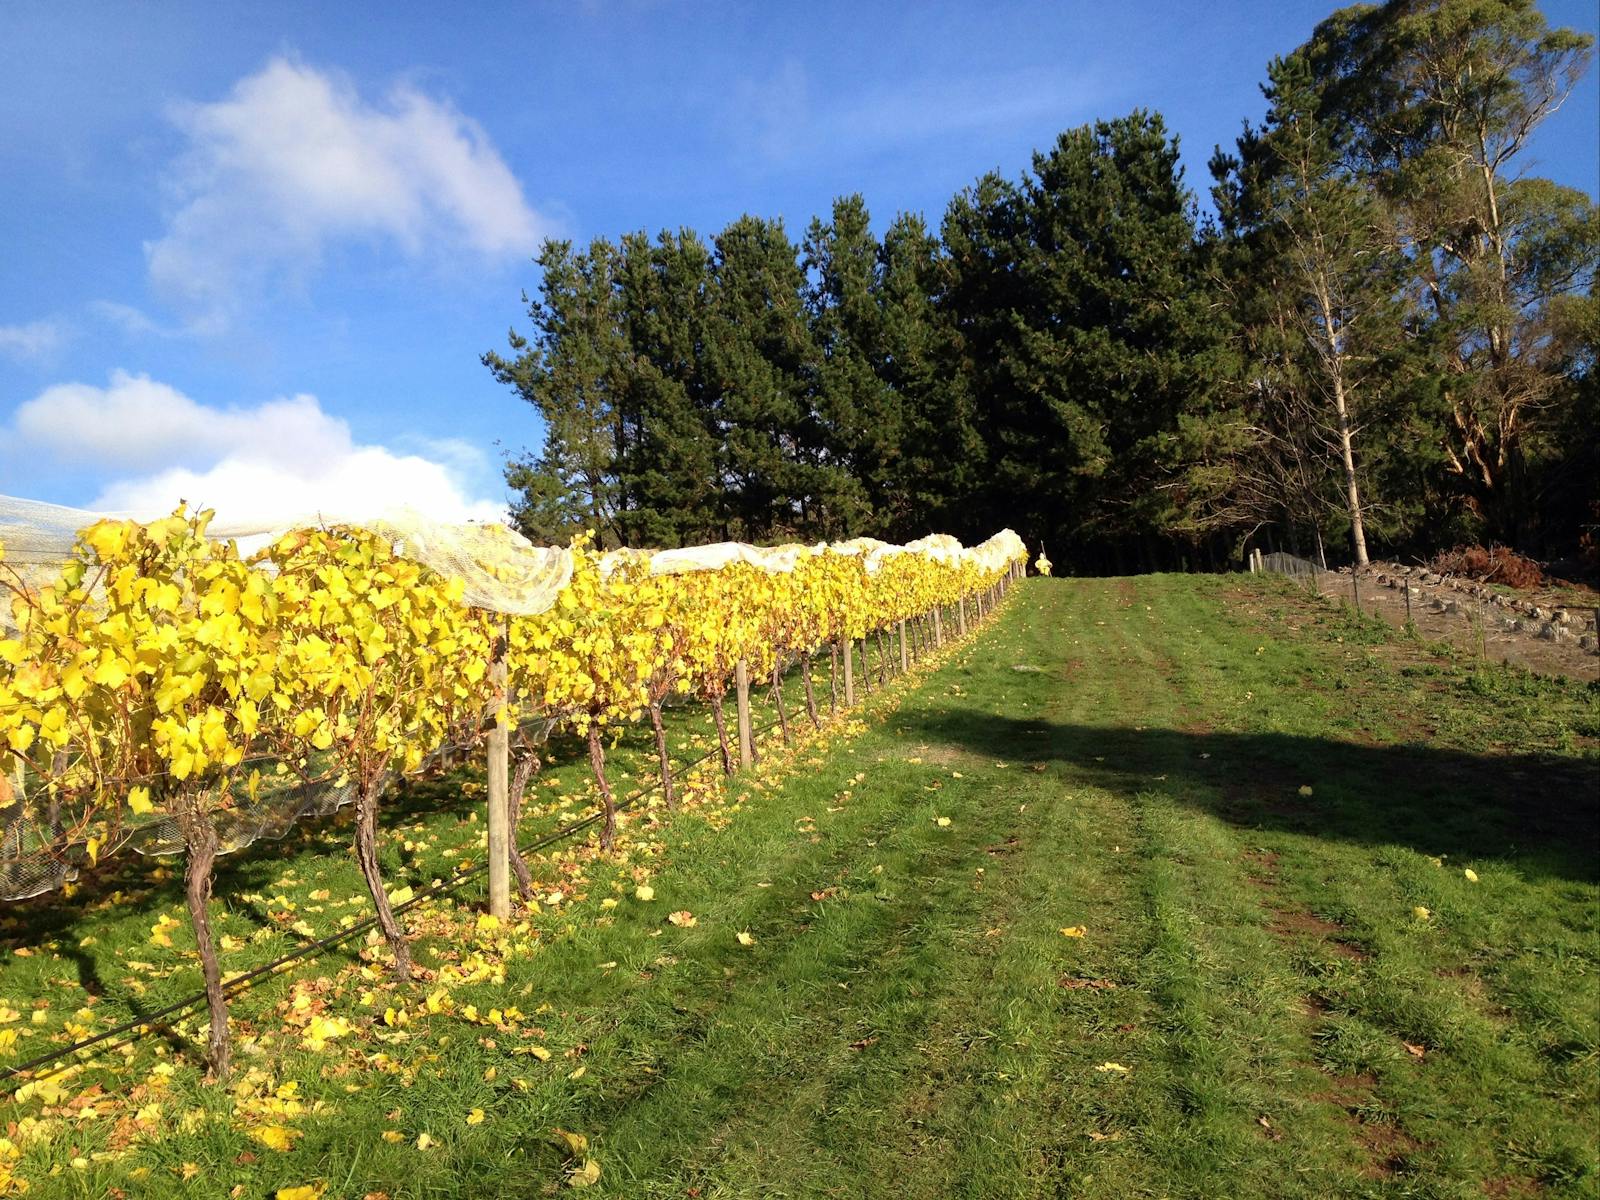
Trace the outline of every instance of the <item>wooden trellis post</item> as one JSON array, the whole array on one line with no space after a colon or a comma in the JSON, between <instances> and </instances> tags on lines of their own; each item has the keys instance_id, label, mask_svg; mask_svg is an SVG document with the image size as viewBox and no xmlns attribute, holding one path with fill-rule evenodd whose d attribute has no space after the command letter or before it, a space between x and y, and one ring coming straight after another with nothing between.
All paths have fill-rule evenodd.
<instances>
[{"instance_id":1,"label":"wooden trellis post","mask_svg":"<svg viewBox=\"0 0 1600 1200\"><path fill-rule=\"evenodd\" d=\"M942 606L936 605L933 610L934 636L934 643L936 648L942 647L944 638L942 623Z\"/></svg>"},{"instance_id":2,"label":"wooden trellis post","mask_svg":"<svg viewBox=\"0 0 1600 1200\"><path fill-rule=\"evenodd\" d=\"M491 915L503 921L510 918L511 872L510 862L514 832L510 826L509 789L509 723L501 715L507 701L507 630L503 622L495 631L490 668L492 688L489 715L492 723L487 738L488 846L489 908Z\"/></svg>"},{"instance_id":3,"label":"wooden trellis post","mask_svg":"<svg viewBox=\"0 0 1600 1200\"><path fill-rule=\"evenodd\" d=\"M854 648L853 640L847 637L843 642L841 648L843 652L843 672L845 699L846 708L853 707L855 703L854 674L853 662Z\"/></svg>"},{"instance_id":4,"label":"wooden trellis post","mask_svg":"<svg viewBox=\"0 0 1600 1200\"><path fill-rule=\"evenodd\" d=\"M749 695L749 674L748 665L743 659L736 664L735 676L739 755L741 766L746 769L752 765L754 758Z\"/></svg>"},{"instance_id":5,"label":"wooden trellis post","mask_svg":"<svg viewBox=\"0 0 1600 1200\"><path fill-rule=\"evenodd\" d=\"M902 618L898 623L900 666L903 675L909 668L909 653L906 638L906 621Z\"/></svg>"}]
</instances>

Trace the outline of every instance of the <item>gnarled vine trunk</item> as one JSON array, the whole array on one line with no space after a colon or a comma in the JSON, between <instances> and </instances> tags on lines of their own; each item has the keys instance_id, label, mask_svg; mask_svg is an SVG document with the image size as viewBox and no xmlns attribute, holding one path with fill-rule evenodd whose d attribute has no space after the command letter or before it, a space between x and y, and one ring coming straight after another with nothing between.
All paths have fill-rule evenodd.
<instances>
[{"instance_id":1,"label":"gnarled vine trunk","mask_svg":"<svg viewBox=\"0 0 1600 1200\"><path fill-rule=\"evenodd\" d=\"M354 844L357 861L372 898L379 926L394 956L393 975L398 980L409 981L411 964L408 943L390 905L377 856L376 843L376 823L378 794L380 781L377 775L362 776L358 784Z\"/></svg>"}]
</instances>

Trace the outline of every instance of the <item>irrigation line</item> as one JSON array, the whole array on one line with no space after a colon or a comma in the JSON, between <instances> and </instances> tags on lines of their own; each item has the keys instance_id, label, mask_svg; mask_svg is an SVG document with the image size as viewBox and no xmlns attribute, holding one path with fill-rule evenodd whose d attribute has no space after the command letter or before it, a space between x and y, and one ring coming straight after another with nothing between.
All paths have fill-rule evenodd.
<instances>
[{"instance_id":1,"label":"irrigation line","mask_svg":"<svg viewBox=\"0 0 1600 1200\"><path fill-rule=\"evenodd\" d=\"M137 1035L207 1001L203 990L142 1017L26 1061L0 1070L0 1083L9 1083L25 1073L118 1038L124 1038L106 1050L116 1049L137 1040ZM224 981L223 994L230 999L264 976L278 973L287 965L337 946L377 926L377 916L368 917L341 931L303 945L274 960ZM437 896L453 891L489 870L487 860L429 888L392 909L397 916ZM597 812L541 836L515 850L519 856L532 853L584 831L604 819L604 812ZM632 808L640 799L663 789L661 781L633 792L613 807L618 813ZM720 747L677 768L683 772L691 771L721 753ZM780 724L777 720L752 731L752 737L768 734Z\"/></svg>"}]
</instances>

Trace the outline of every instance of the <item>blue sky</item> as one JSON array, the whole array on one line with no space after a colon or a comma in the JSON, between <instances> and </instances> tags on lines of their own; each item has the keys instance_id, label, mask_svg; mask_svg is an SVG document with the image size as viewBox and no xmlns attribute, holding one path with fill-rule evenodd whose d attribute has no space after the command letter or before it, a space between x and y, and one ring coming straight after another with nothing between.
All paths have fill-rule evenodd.
<instances>
[{"instance_id":1,"label":"blue sky","mask_svg":"<svg viewBox=\"0 0 1600 1200\"><path fill-rule=\"evenodd\" d=\"M861 190L881 223L903 208L937 219L950 195L990 168L1015 176L1062 129L1141 106L1159 109L1181 137L1190 185L1203 192L1209 153L1263 111L1258 88L1268 57L1293 49L1334 6L1289 0L1218 3L653 3L625 0L510 5L92 4L12 0L0 23L0 492L69 504L150 508L184 497L242 516L409 500L442 516L488 515L502 505L501 450L538 444L534 412L490 379L477 357L526 320L518 295L537 286L530 258L542 236L589 237L688 225L710 234L744 211L784 218L794 236L838 194ZM1565 108L1540 131L1531 153L1541 173L1596 194L1600 91L1593 68ZM1594 0L1545 0L1550 22L1598 32Z\"/></svg>"}]
</instances>

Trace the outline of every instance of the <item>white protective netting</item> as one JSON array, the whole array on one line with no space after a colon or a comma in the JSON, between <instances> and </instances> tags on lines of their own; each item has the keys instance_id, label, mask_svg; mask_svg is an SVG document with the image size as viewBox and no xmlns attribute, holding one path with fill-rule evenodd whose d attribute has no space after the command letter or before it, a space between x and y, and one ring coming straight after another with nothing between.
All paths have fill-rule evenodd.
<instances>
[{"instance_id":1,"label":"white protective netting","mask_svg":"<svg viewBox=\"0 0 1600 1200\"><path fill-rule=\"evenodd\" d=\"M571 577L572 557L566 548L537 547L508 527L496 524L446 524L411 510L397 509L374 515L313 511L293 519L271 523L212 520L206 535L219 542L233 541L246 556L290 530L319 527L359 527L387 539L396 554L462 583L464 604L507 615L533 615L548 610ZM0 900L19 899L50 890L77 878L76 853L62 852L60 831L72 821L51 796L31 787L19 768L15 776L0 780ZM52 583L72 553L80 531L102 520L149 520L154 514L97 512L0 495L0 583L33 592ZM227 854L264 837L278 839L304 818L330 815L356 798L350 784L288 782L272 778L253 803L216 814L220 851ZM123 829L120 842L146 855L181 853L184 840L172 816L156 816ZM15 628L12 609L0 587L0 634Z\"/></svg>"}]
</instances>

